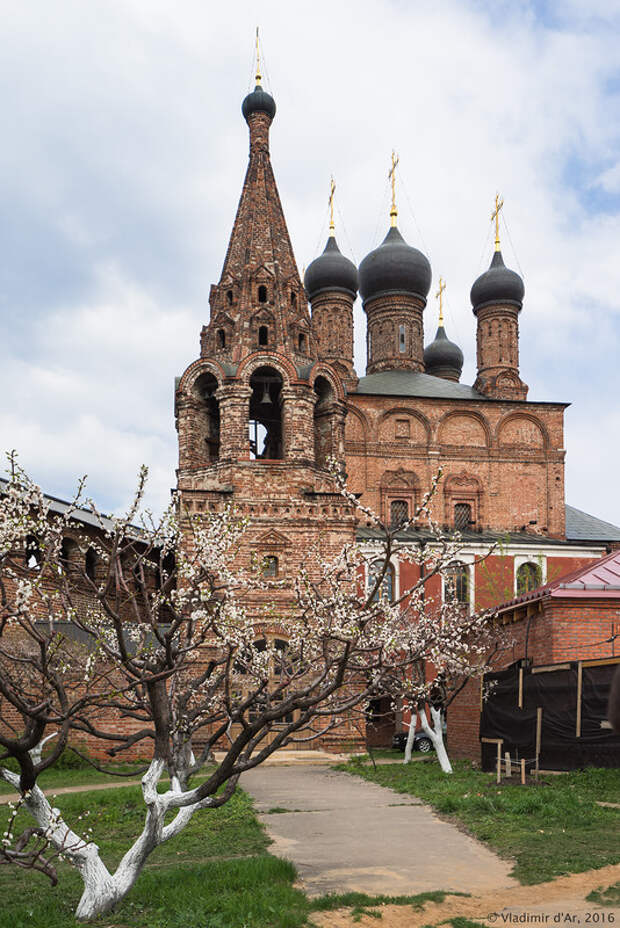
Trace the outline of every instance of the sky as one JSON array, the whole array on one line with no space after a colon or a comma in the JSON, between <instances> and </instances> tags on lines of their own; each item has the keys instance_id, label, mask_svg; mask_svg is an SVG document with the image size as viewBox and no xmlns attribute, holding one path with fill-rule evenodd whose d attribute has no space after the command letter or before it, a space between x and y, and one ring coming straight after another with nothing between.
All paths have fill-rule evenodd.
<instances>
[{"instance_id":1,"label":"sky","mask_svg":"<svg viewBox=\"0 0 620 928\"><path fill-rule=\"evenodd\" d=\"M260 25L266 85L279 107L271 132L272 162L300 270L322 251L327 236L329 179L335 176L337 237L342 251L357 262L383 239L389 225L388 171L393 147L398 153L399 228L407 240L429 256L434 278L425 317L426 341L432 340L438 319L434 295L440 275L446 280L446 329L466 354L462 382L475 380L475 322L469 299L470 286L493 257L491 213L497 190L504 197L502 246L505 262L523 275L526 292L520 323L520 376L530 386L529 399L570 402L565 421L567 503L620 525L616 472L620 451L620 57L620 0L492 0L332 0L211 3L197 0L32 0L22 5L0 0L3 26L0 81L4 128L0 157L0 196L3 219L0 260L0 449L17 449L21 463L49 494L70 498L80 475L88 474L88 490L104 511L121 511L131 498L140 464L150 466L149 505L160 511L175 483L177 451L173 412L174 380L199 353L199 331L209 318L208 287L218 281L247 163L247 130L239 105L252 84L255 27ZM358 299L355 310L357 371L365 368L364 316Z\"/></svg>"}]
</instances>

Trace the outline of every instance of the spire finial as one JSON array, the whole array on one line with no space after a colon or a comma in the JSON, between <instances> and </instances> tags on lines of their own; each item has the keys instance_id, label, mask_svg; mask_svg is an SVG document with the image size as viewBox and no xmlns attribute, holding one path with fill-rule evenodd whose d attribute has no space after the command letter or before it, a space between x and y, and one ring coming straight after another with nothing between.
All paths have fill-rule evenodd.
<instances>
[{"instance_id":1,"label":"spire finial","mask_svg":"<svg viewBox=\"0 0 620 928\"><path fill-rule=\"evenodd\" d=\"M439 301L439 327L443 327L444 323L443 314L443 293L446 288L446 284L440 276L439 283L439 289L436 294L436 297Z\"/></svg>"},{"instance_id":2,"label":"spire finial","mask_svg":"<svg viewBox=\"0 0 620 928\"><path fill-rule=\"evenodd\" d=\"M256 73L255 78L257 86L261 86L262 78L260 68L260 56L259 33L259 28L257 25L256 30Z\"/></svg>"},{"instance_id":3,"label":"spire finial","mask_svg":"<svg viewBox=\"0 0 620 928\"><path fill-rule=\"evenodd\" d=\"M391 226L394 227L397 225L397 217L398 213L396 205L395 184L395 174L396 168L399 162L399 158L393 149L392 151L391 162L391 168L388 174L388 178L391 180L392 199L390 212Z\"/></svg>"},{"instance_id":4,"label":"spire finial","mask_svg":"<svg viewBox=\"0 0 620 928\"><path fill-rule=\"evenodd\" d=\"M328 201L329 205L330 213L329 233L330 237L335 237L334 208L334 197L336 186L334 179L332 174L330 182L330 192Z\"/></svg>"},{"instance_id":5,"label":"spire finial","mask_svg":"<svg viewBox=\"0 0 620 928\"><path fill-rule=\"evenodd\" d=\"M500 252L499 219L499 214L505 202L500 197L499 193L496 193L495 200L495 208L492 214L491 219L495 221L495 229L496 233L495 238L495 252Z\"/></svg>"}]
</instances>

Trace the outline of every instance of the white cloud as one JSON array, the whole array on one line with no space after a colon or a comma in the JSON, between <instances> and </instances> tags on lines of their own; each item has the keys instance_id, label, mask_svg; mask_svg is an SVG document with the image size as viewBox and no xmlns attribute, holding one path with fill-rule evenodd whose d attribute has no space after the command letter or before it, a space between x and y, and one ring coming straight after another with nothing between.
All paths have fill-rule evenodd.
<instances>
[{"instance_id":1,"label":"white cloud","mask_svg":"<svg viewBox=\"0 0 620 928\"><path fill-rule=\"evenodd\" d=\"M307 265L324 245L328 176L337 176L340 244L360 261L387 230L387 168L392 146L400 152L400 227L411 244L422 245L410 208L412 204L435 274L448 280L448 330L466 352L465 378L475 377L475 326L469 303L469 286L490 260L489 218L496 189L504 195L511 240L504 234L505 260L524 269L527 297L521 320L521 370L534 398L572 400L567 420L569 502L620 523L620 504L611 494L611 480L592 461L594 440L602 461L618 458L612 422L619 378L615 356L618 335L620 214L605 197L617 193L618 114L616 32L618 3L574 4L451 2L276 2L206 5L197 1L133 0L45 3L41 0L5 10L0 82L10 131L0 152L0 189L13 231L0 270L0 302L8 335L0 381L5 401L0 419L2 445L19 447L50 490L69 492L74 474L90 472L92 491L115 507L128 497L139 463L154 463L152 500L163 503L174 480L176 442L172 412L172 380L197 354L200 325L208 320L208 290L219 276L245 169L248 136L239 108L250 79L253 31L258 14L278 113L272 131L272 156L298 263ZM364 331L357 325L358 368L363 368ZM435 331L436 307L429 300L427 338Z\"/></svg>"}]
</instances>

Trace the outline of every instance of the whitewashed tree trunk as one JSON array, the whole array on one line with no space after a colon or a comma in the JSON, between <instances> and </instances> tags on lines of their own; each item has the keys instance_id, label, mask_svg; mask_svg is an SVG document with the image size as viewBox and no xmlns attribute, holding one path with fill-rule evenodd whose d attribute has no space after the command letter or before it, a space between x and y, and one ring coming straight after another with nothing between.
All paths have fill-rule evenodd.
<instances>
[{"instance_id":1,"label":"whitewashed tree trunk","mask_svg":"<svg viewBox=\"0 0 620 928\"><path fill-rule=\"evenodd\" d=\"M431 740L435 749L438 761L443 772L449 774L453 772L446 750L443 738L442 715L442 710L431 707L430 711L433 727L429 726L425 710L420 713L421 726L423 731Z\"/></svg>"},{"instance_id":2,"label":"whitewashed tree trunk","mask_svg":"<svg viewBox=\"0 0 620 928\"><path fill-rule=\"evenodd\" d=\"M417 726L418 712L411 710L411 718L408 733L403 764L408 764L411 760L412 753L415 733Z\"/></svg>"},{"instance_id":3,"label":"whitewashed tree trunk","mask_svg":"<svg viewBox=\"0 0 620 928\"><path fill-rule=\"evenodd\" d=\"M22 796L22 804L43 830L50 845L70 861L82 877L84 889L75 913L76 919L89 919L111 911L126 895L133 886L150 854L156 847L178 834L198 810L213 804L211 797L189 804L183 804L191 794L182 792L178 779L166 793L158 793L157 788L164 766L162 761L153 761L142 780L142 790L147 811L142 833L122 859L114 873L110 873L100 857L98 845L72 831L63 819L60 810L52 807L38 785ZM4 768L0 768L0 776L21 793L19 776ZM164 825L165 815L170 808L178 808L177 814L168 825Z\"/></svg>"}]
</instances>

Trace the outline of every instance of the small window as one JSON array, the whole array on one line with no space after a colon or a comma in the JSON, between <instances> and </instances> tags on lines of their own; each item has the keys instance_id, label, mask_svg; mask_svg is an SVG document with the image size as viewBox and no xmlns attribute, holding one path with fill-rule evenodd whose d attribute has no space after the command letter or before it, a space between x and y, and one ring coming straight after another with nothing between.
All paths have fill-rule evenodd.
<instances>
[{"instance_id":1,"label":"small window","mask_svg":"<svg viewBox=\"0 0 620 928\"><path fill-rule=\"evenodd\" d=\"M37 540L32 534L26 537L26 545L25 554L26 566L31 569L40 569L42 558L40 548Z\"/></svg>"},{"instance_id":2,"label":"small window","mask_svg":"<svg viewBox=\"0 0 620 928\"><path fill-rule=\"evenodd\" d=\"M277 556L271 555L266 555L263 560L263 566L262 573L265 578L274 578L278 576L278 571L279 565Z\"/></svg>"},{"instance_id":3,"label":"small window","mask_svg":"<svg viewBox=\"0 0 620 928\"><path fill-rule=\"evenodd\" d=\"M453 602L461 604L469 604L469 571L467 566L461 562L453 562L446 570L444 576L444 596L445 602Z\"/></svg>"},{"instance_id":4,"label":"small window","mask_svg":"<svg viewBox=\"0 0 620 928\"><path fill-rule=\"evenodd\" d=\"M383 580L380 587L376 592L373 598L373 601L385 600L392 603L394 599L395 574L393 564L388 564ZM373 589L379 574L383 568L383 561L376 561L370 566L369 577L369 591Z\"/></svg>"},{"instance_id":5,"label":"small window","mask_svg":"<svg viewBox=\"0 0 620 928\"><path fill-rule=\"evenodd\" d=\"M260 326L258 333L258 344L261 346L267 346L269 342L268 331L268 326Z\"/></svg>"},{"instance_id":6,"label":"small window","mask_svg":"<svg viewBox=\"0 0 620 928\"><path fill-rule=\"evenodd\" d=\"M217 330L217 340L219 348L226 348L226 332L222 329Z\"/></svg>"},{"instance_id":7,"label":"small window","mask_svg":"<svg viewBox=\"0 0 620 928\"><path fill-rule=\"evenodd\" d=\"M393 530L397 528L409 519L409 508L407 500L397 499L399 500L393 500L390 504L390 526Z\"/></svg>"},{"instance_id":8,"label":"small window","mask_svg":"<svg viewBox=\"0 0 620 928\"><path fill-rule=\"evenodd\" d=\"M290 296L290 300L291 306L295 307L297 301L296 297L296 293L293 291L291 291Z\"/></svg>"},{"instance_id":9,"label":"small window","mask_svg":"<svg viewBox=\"0 0 620 928\"><path fill-rule=\"evenodd\" d=\"M85 557L85 571L86 575L91 581L95 582L97 557L93 548L92 547L87 550Z\"/></svg>"},{"instance_id":10,"label":"small window","mask_svg":"<svg viewBox=\"0 0 620 928\"><path fill-rule=\"evenodd\" d=\"M304 352L306 347L306 337L304 333L299 333L298 340L298 348L300 352Z\"/></svg>"},{"instance_id":11,"label":"small window","mask_svg":"<svg viewBox=\"0 0 620 928\"><path fill-rule=\"evenodd\" d=\"M267 303L267 289L265 285L260 285L258 288L258 301L261 303Z\"/></svg>"},{"instance_id":12,"label":"small window","mask_svg":"<svg viewBox=\"0 0 620 928\"><path fill-rule=\"evenodd\" d=\"M470 504L466 503L457 503L454 508L454 525L456 530L461 532L470 529L472 522L472 509Z\"/></svg>"},{"instance_id":13,"label":"small window","mask_svg":"<svg viewBox=\"0 0 620 928\"><path fill-rule=\"evenodd\" d=\"M370 361L372 358L372 334L369 330L367 335L368 353L368 360Z\"/></svg>"},{"instance_id":14,"label":"small window","mask_svg":"<svg viewBox=\"0 0 620 928\"><path fill-rule=\"evenodd\" d=\"M521 595L537 588L542 583L542 571L539 565L533 562L527 562L520 565L517 571L516 577L517 595Z\"/></svg>"},{"instance_id":15,"label":"small window","mask_svg":"<svg viewBox=\"0 0 620 928\"><path fill-rule=\"evenodd\" d=\"M405 325L399 325L399 349L400 353L405 353L406 348Z\"/></svg>"},{"instance_id":16,"label":"small window","mask_svg":"<svg viewBox=\"0 0 620 928\"><path fill-rule=\"evenodd\" d=\"M233 292L232 290L228 290L226 296L228 305L232 305L233 301Z\"/></svg>"}]
</instances>

